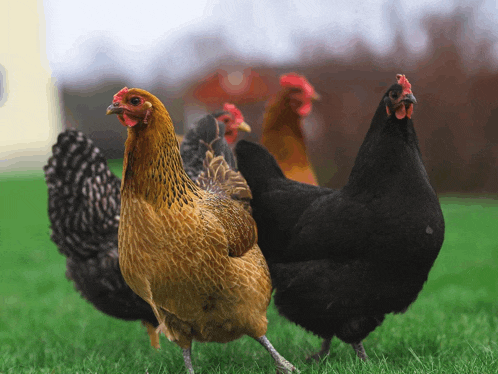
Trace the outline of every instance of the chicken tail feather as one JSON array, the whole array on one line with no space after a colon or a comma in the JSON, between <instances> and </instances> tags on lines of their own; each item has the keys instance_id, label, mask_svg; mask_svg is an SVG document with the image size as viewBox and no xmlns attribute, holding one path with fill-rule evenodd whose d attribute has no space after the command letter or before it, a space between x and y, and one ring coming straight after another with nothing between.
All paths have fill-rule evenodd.
<instances>
[{"instance_id":1,"label":"chicken tail feather","mask_svg":"<svg viewBox=\"0 0 498 374\"><path fill-rule=\"evenodd\" d=\"M266 181L270 179L279 178L285 179L286 178L284 174L274 158L267 149L260 145L244 140L242 140L237 143L235 150L239 171L243 174L253 193L256 194L264 191L266 185L267 185Z\"/></svg>"},{"instance_id":2,"label":"chicken tail feather","mask_svg":"<svg viewBox=\"0 0 498 374\"><path fill-rule=\"evenodd\" d=\"M105 158L93 142L82 133L74 130L69 130L59 134L57 142L52 149L52 155L44 168L46 182L48 189L48 211L52 231L51 238L58 247L61 252L67 256L77 255L85 258L115 247L119 222L120 202L119 190L120 186L120 181L109 169Z\"/></svg>"}]
</instances>

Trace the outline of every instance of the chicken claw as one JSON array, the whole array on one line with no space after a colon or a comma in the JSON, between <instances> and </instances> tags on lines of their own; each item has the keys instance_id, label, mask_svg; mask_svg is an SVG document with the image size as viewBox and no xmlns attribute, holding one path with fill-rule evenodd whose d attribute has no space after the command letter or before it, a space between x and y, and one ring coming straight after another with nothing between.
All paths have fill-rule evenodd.
<instances>
[{"instance_id":1,"label":"chicken claw","mask_svg":"<svg viewBox=\"0 0 498 374\"><path fill-rule=\"evenodd\" d=\"M320 351L307 357L306 360L308 361L313 360L317 362L317 363L327 356L329 354L331 342L331 338L328 338L323 340L322 345Z\"/></svg>"},{"instance_id":2,"label":"chicken claw","mask_svg":"<svg viewBox=\"0 0 498 374\"><path fill-rule=\"evenodd\" d=\"M257 339L256 339L260 344L264 346L266 350L270 353L275 362L277 368L276 373L279 374L288 374L294 372L299 374L299 370L295 367L293 365L277 352L265 335Z\"/></svg>"}]
</instances>

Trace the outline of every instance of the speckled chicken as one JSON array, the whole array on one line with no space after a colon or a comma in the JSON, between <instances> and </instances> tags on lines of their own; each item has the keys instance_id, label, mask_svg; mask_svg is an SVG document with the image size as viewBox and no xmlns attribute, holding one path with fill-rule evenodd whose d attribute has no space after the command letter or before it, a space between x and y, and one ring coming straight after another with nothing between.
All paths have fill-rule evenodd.
<instances>
[{"instance_id":1,"label":"speckled chicken","mask_svg":"<svg viewBox=\"0 0 498 374\"><path fill-rule=\"evenodd\" d=\"M116 114L122 124L128 127L128 137L126 141L121 190L122 202L119 235L120 266L125 280L135 292L150 304L159 322L158 330L182 348L185 364L189 372L194 373L191 361L191 345L193 340L204 342L228 342L245 335L253 337L267 349L275 360L278 370L290 372L296 369L275 351L266 337L267 324L266 313L271 293L271 281L266 263L257 243L257 232L255 222L241 203L229 197L225 189L221 187L224 178L218 179L210 188L203 190L188 177L184 170L172 123L167 110L157 98L144 90L124 88L114 96L113 102L108 108L108 114ZM214 170L206 175L230 175Z\"/></svg>"},{"instance_id":2,"label":"speckled chicken","mask_svg":"<svg viewBox=\"0 0 498 374\"><path fill-rule=\"evenodd\" d=\"M74 282L75 287L82 296L102 312L116 318L127 320L141 320L146 327L153 346L159 348L159 340L155 329L157 321L149 305L134 293L124 281L119 268L117 239L120 211L120 179L111 172L101 151L81 132L69 130L59 134L57 142L52 149L53 154L49 159L44 169L48 192L48 212L51 225L51 239L66 258L66 277Z\"/></svg>"},{"instance_id":3,"label":"speckled chicken","mask_svg":"<svg viewBox=\"0 0 498 374\"><path fill-rule=\"evenodd\" d=\"M158 324L155 316L149 305L132 291L122 277L118 261L118 229L121 203L120 190L121 180L110 171L105 156L82 131L68 130L59 134L57 142L52 149L53 153L44 169L48 192L48 211L52 229L51 238L66 258L66 275L74 284L79 293L97 309L110 316L125 320L141 320L148 332L152 346L159 348L160 344L156 328ZM234 167L235 163L228 143L235 139L237 130L250 131L239 110L231 104L225 104L224 109L200 119L184 137L184 157L190 161L186 167L191 177L195 180L203 170L202 159L205 155L207 149L205 145L219 136L224 137L226 129L229 129L229 140L215 143L214 155L230 155L229 164Z\"/></svg>"}]
</instances>

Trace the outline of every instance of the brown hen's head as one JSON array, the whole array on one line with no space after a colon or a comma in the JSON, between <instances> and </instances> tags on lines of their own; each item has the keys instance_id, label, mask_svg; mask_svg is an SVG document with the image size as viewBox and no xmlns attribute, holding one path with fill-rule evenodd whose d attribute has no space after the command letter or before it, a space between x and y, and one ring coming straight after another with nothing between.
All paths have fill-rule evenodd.
<instances>
[{"instance_id":1,"label":"brown hen's head","mask_svg":"<svg viewBox=\"0 0 498 374\"><path fill-rule=\"evenodd\" d=\"M280 85L285 90L285 94L289 97L289 104L294 111L301 117L307 116L311 112L312 106L312 100L319 100L320 96L316 92L314 88L305 77L294 73L288 73L280 77Z\"/></svg>"},{"instance_id":2,"label":"brown hen's head","mask_svg":"<svg viewBox=\"0 0 498 374\"><path fill-rule=\"evenodd\" d=\"M118 118L122 125L131 128L140 125L147 125L151 120L153 116L164 116L165 114L170 122L169 115L161 101L147 91L135 88L129 89L126 86L114 95L113 103L107 108L106 114L117 114Z\"/></svg>"},{"instance_id":3,"label":"brown hen's head","mask_svg":"<svg viewBox=\"0 0 498 374\"><path fill-rule=\"evenodd\" d=\"M214 113L213 114L217 121L225 123L225 138L228 144L234 144L238 134L238 131L251 132L251 128L244 120L244 118L240 110L233 104L225 103L223 107L223 111Z\"/></svg>"},{"instance_id":4,"label":"brown hen's head","mask_svg":"<svg viewBox=\"0 0 498 374\"><path fill-rule=\"evenodd\" d=\"M384 101L386 105L386 111L389 117L394 114L397 119L401 120L406 117L411 119L413 111L413 104L417 103L417 102L411 90L411 85L403 74L397 74L397 83L390 87L384 98Z\"/></svg>"}]
</instances>

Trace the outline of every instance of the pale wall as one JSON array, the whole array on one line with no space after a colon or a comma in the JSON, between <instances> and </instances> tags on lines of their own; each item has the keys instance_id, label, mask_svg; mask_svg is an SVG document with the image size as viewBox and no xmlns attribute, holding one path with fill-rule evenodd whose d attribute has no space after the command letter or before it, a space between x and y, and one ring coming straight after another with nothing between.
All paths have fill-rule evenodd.
<instances>
[{"instance_id":1,"label":"pale wall","mask_svg":"<svg viewBox=\"0 0 498 374\"><path fill-rule=\"evenodd\" d=\"M2 6L2 19L0 23L0 61L2 77L3 95L0 99L0 172L10 169L27 169L40 167L46 162L61 126L60 122L59 103L55 82L51 75L45 48L46 38L42 0L19 0L17 1L6 1Z\"/></svg>"}]
</instances>

